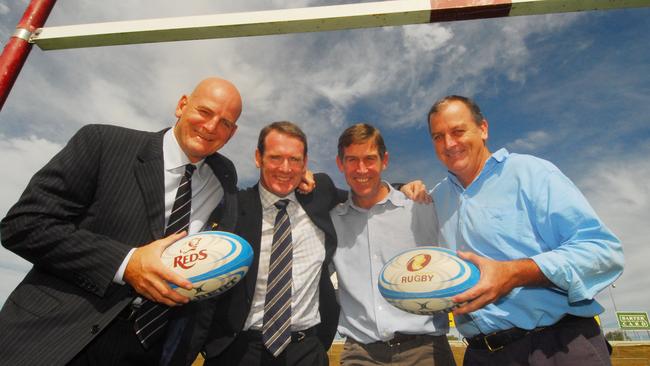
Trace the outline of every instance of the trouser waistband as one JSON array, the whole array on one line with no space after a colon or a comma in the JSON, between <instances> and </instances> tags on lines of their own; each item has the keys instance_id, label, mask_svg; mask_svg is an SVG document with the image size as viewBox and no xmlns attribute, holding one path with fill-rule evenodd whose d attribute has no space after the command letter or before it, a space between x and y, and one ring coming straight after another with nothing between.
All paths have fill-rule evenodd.
<instances>
[{"instance_id":1,"label":"trouser waistband","mask_svg":"<svg viewBox=\"0 0 650 366\"><path fill-rule=\"evenodd\" d=\"M297 343L301 341L305 338L318 335L317 334L317 326L312 327L305 330L297 331L291 331L291 343ZM262 340L262 332L258 330L245 330L241 334L249 339L254 340Z\"/></svg>"},{"instance_id":2,"label":"trouser waistband","mask_svg":"<svg viewBox=\"0 0 650 366\"><path fill-rule=\"evenodd\" d=\"M487 335L481 334L468 338L463 339L469 347L477 349L486 349L492 352L503 349L507 345L523 338L530 334L552 328L571 323L577 323L596 322L593 317L589 318L574 316L576 315L567 314L557 322L549 326L539 327L529 330L518 328L513 328L492 333Z\"/></svg>"},{"instance_id":3,"label":"trouser waistband","mask_svg":"<svg viewBox=\"0 0 650 366\"><path fill-rule=\"evenodd\" d=\"M399 346L404 343L412 341L419 339L434 339L440 337L447 339L445 335L440 335L440 336L428 334L408 334L404 333L396 332L393 338L389 340L385 341L379 341L368 343L367 346L385 346L389 348ZM350 339L357 343L361 343L351 338Z\"/></svg>"}]
</instances>

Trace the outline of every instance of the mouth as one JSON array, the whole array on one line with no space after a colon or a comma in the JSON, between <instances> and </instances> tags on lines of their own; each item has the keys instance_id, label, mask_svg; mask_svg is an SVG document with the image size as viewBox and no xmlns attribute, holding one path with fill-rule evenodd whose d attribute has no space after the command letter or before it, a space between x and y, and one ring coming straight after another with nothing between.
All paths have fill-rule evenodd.
<instances>
[{"instance_id":1,"label":"mouth","mask_svg":"<svg viewBox=\"0 0 650 366\"><path fill-rule=\"evenodd\" d=\"M354 177L353 180L358 183L363 184L365 184L369 182L370 180L370 178L366 177Z\"/></svg>"},{"instance_id":2,"label":"mouth","mask_svg":"<svg viewBox=\"0 0 650 366\"><path fill-rule=\"evenodd\" d=\"M453 150L449 150L445 152L445 155L450 158L452 159L456 159L462 157L464 154L464 150L455 149Z\"/></svg>"},{"instance_id":3,"label":"mouth","mask_svg":"<svg viewBox=\"0 0 650 366\"><path fill-rule=\"evenodd\" d=\"M275 180L276 180L282 183L290 183L293 181L293 177L291 176L274 176Z\"/></svg>"},{"instance_id":4,"label":"mouth","mask_svg":"<svg viewBox=\"0 0 650 366\"><path fill-rule=\"evenodd\" d=\"M197 135L196 137L199 139L210 143L215 141L215 139L213 138L198 134Z\"/></svg>"},{"instance_id":5,"label":"mouth","mask_svg":"<svg viewBox=\"0 0 650 366\"><path fill-rule=\"evenodd\" d=\"M194 131L195 137L199 139L200 140L205 141L211 143L217 140L217 138L216 137L211 135L211 134L199 131Z\"/></svg>"}]
</instances>

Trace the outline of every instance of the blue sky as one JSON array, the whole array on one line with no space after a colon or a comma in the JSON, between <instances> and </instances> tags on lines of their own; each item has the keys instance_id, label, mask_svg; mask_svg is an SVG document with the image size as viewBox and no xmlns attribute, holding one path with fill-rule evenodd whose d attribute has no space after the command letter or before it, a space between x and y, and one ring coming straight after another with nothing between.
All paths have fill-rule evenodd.
<instances>
[{"instance_id":1,"label":"blue sky","mask_svg":"<svg viewBox=\"0 0 650 366\"><path fill-rule=\"evenodd\" d=\"M105 123L155 131L174 124L173 111L178 98L204 76L219 75L235 82L244 97L244 109L237 134L223 151L236 162L242 187L256 182L258 173L252 161L257 134L261 126L276 120L291 120L301 125L310 139L310 167L315 171L327 171L341 186L345 184L334 163L337 136L347 126L362 121L377 125L384 134L392 159L386 177L393 182L421 178L431 187L446 174L435 157L426 128L426 113L434 100L450 93L472 96L480 104L490 124L490 149L506 147L513 152L533 154L555 162L583 191L601 217L623 241L627 268L614 289L607 290L597 297L607 310L602 319L607 327L614 326L612 294L619 310L650 311L650 278L645 273L650 252L648 216L650 209L650 52L650 8L520 17L347 31L111 47L43 52L35 47L0 115L0 171L9 172L0 183L0 216L17 200L32 174L56 153L77 129L86 123ZM107 2L68 0L58 2L48 21L47 26L339 4L343 1L170 1ZM0 304L30 267L28 263L0 248ZM0 1L0 40L5 43L27 5L27 1Z\"/></svg>"}]
</instances>

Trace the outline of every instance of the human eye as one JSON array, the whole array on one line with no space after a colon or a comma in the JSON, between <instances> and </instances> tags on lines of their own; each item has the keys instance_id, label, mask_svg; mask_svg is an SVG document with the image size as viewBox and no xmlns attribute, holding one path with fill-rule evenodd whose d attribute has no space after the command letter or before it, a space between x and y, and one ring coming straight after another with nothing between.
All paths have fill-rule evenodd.
<instances>
[{"instance_id":1,"label":"human eye","mask_svg":"<svg viewBox=\"0 0 650 366\"><path fill-rule=\"evenodd\" d=\"M203 117L209 117L211 114L211 112L205 108L198 107L200 108L197 108L198 113Z\"/></svg>"},{"instance_id":2,"label":"human eye","mask_svg":"<svg viewBox=\"0 0 650 366\"><path fill-rule=\"evenodd\" d=\"M234 123L228 120L224 119L223 118L220 122L222 126L228 130L230 130L234 129L235 125Z\"/></svg>"}]
</instances>

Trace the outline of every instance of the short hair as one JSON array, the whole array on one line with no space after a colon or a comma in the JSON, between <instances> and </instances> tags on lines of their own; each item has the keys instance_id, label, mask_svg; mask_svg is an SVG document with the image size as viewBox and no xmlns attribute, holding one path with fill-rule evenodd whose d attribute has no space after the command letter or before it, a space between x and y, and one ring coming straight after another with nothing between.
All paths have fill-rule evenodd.
<instances>
[{"instance_id":1,"label":"short hair","mask_svg":"<svg viewBox=\"0 0 650 366\"><path fill-rule=\"evenodd\" d=\"M432 116L438 113L443 105L453 101L457 101L463 103L470 111L477 126L480 126L482 121L485 119L478 105L470 98L462 96L456 95L450 95L442 98L435 102L429 111L427 119L427 123L429 130L430 135L432 133L431 128L430 121Z\"/></svg>"},{"instance_id":2,"label":"short hair","mask_svg":"<svg viewBox=\"0 0 650 366\"><path fill-rule=\"evenodd\" d=\"M353 144L359 144L371 140L377 149L380 157L382 161L386 152L386 147L382 136L378 128L365 123L358 123L346 129L340 136L338 142L338 155L340 159L344 159L344 149Z\"/></svg>"},{"instance_id":3,"label":"short hair","mask_svg":"<svg viewBox=\"0 0 650 366\"><path fill-rule=\"evenodd\" d=\"M263 157L265 149L264 141L267 135L272 131L276 131L283 134L299 139L303 144L304 148L303 153L304 156L307 156L308 147L306 135L304 133L297 125L291 122L287 121L278 121L269 124L262 129L259 134L257 148Z\"/></svg>"}]
</instances>

